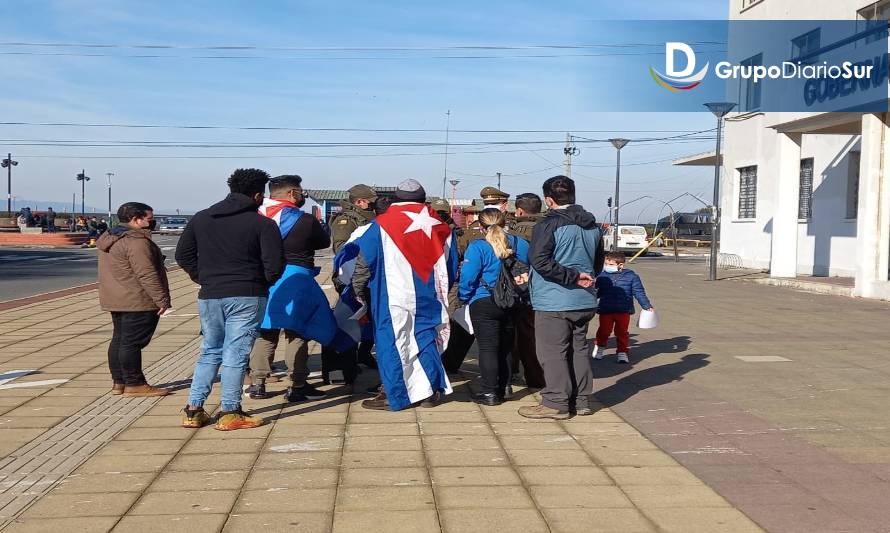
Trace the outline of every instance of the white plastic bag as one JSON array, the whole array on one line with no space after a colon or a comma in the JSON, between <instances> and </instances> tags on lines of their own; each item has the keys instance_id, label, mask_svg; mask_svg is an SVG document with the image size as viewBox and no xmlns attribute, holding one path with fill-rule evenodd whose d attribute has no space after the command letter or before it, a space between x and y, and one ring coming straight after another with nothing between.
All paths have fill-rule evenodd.
<instances>
[{"instance_id":1,"label":"white plastic bag","mask_svg":"<svg viewBox=\"0 0 890 533\"><path fill-rule=\"evenodd\" d=\"M642 310L639 316L638 321L638 328L643 329L652 329L657 327L659 323L659 318L657 313L654 309L652 310Z\"/></svg>"},{"instance_id":2,"label":"white plastic bag","mask_svg":"<svg viewBox=\"0 0 890 533\"><path fill-rule=\"evenodd\" d=\"M453 312L452 319L470 334L474 334L474 332L470 316L469 309L469 305L464 305Z\"/></svg>"}]
</instances>

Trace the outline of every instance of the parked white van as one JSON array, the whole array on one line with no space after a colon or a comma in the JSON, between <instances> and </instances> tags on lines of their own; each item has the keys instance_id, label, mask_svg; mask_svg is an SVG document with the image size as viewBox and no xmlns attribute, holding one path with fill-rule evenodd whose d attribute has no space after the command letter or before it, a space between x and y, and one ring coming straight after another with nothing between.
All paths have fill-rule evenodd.
<instances>
[{"instance_id":1,"label":"parked white van","mask_svg":"<svg viewBox=\"0 0 890 533\"><path fill-rule=\"evenodd\" d=\"M640 226L622 225L618 227L618 234L617 251L621 251L627 253L635 253L646 246L648 241L647 237L647 233L644 227ZM604 236L604 248L607 252L612 250L612 244L614 233L614 227L609 227Z\"/></svg>"}]
</instances>

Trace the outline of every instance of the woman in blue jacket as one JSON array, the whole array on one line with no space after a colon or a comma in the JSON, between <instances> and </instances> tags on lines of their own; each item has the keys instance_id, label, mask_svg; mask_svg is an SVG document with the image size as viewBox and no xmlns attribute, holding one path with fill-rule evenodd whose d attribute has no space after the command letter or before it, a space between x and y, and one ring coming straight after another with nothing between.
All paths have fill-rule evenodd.
<instances>
[{"instance_id":1,"label":"woman in blue jacket","mask_svg":"<svg viewBox=\"0 0 890 533\"><path fill-rule=\"evenodd\" d=\"M504 228L506 222L505 215L498 209L488 208L480 213L479 219L484 237L471 242L466 250L460 272L459 299L469 305L471 321L476 334L481 381L480 391L472 399L477 403L488 405L498 405L502 402L511 377L510 356L514 338L513 318L512 313L499 308L492 299L490 288L495 286L504 259L513 256L520 262L528 264L528 243L519 237L507 234Z\"/></svg>"}]
</instances>

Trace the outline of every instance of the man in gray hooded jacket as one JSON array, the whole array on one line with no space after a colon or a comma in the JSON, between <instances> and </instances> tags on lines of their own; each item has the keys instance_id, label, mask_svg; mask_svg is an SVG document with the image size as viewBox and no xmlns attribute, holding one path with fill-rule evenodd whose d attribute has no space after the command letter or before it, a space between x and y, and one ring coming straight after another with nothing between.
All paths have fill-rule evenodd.
<instances>
[{"instance_id":1,"label":"man in gray hooded jacket","mask_svg":"<svg viewBox=\"0 0 890 533\"><path fill-rule=\"evenodd\" d=\"M593 379L586 336L589 322L594 317L598 303L593 284L597 274L602 270L604 255L601 229L597 224L594 216L575 203L575 184L567 176L554 176L543 183L543 199L550 210L534 227L529 252L531 271L531 300L535 315L536 347L538 358L544 371L546 386L541 391L541 405L521 407L518 413L528 418L567 419L572 411L579 415L591 415L590 398L593 392Z\"/></svg>"}]
</instances>

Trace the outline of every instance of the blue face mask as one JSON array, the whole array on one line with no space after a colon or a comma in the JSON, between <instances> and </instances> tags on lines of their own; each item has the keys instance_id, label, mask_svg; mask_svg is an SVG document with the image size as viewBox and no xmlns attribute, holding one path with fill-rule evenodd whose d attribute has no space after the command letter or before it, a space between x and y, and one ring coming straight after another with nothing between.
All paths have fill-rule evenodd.
<instances>
[{"instance_id":1,"label":"blue face mask","mask_svg":"<svg viewBox=\"0 0 890 533\"><path fill-rule=\"evenodd\" d=\"M615 273L619 272L619 267L616 265L605 265L603 270L607 273Z\"/></svg>"}]
</instances>

